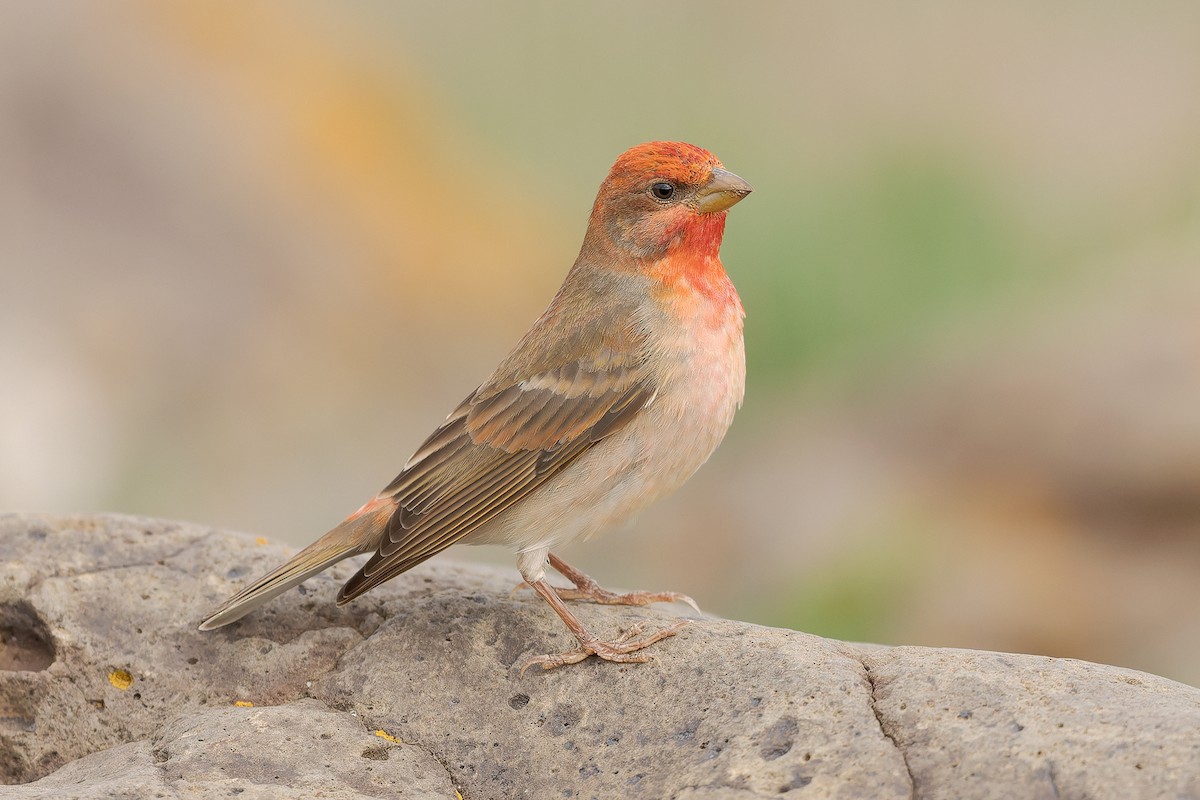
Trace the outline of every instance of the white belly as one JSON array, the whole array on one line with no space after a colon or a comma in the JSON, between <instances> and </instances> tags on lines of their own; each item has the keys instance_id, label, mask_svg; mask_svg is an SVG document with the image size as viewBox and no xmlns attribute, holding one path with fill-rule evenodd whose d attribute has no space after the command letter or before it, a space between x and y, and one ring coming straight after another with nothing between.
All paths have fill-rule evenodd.
<instances>
[{"instance_id":1,"label":"white belly","mask_svg":"<svg viewBox=\"0 0 1200 800\"><path fill-rule=\"evenodd\" d=\"M605 529L619 525L651 503L681 486L709 457L722 440L744 395L745 371L740 309L731 309L718 323L695 327L685 341L662 342L664 352L675 353L653 401L625 427L600 442L523 501L468 537L471 544L509 544L522 552L521 563L539 573L547 551L569 542L584 540Z\"/></svg>"}]
</instances>

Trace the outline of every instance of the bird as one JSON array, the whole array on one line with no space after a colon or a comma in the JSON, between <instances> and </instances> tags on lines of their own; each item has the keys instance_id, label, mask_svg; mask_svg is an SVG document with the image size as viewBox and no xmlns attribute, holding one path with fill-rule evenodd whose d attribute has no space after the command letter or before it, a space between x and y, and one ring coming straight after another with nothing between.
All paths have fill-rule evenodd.
<instances>
[{"instance_id":1,"label":"bird","mask_svg":"<svg viewBox=\"0 0 1200 800\"><path fill-rule=\"evenodd\" d=\"M340 606L457 543L503 545L513 548L522 580L554 610L578 642L575 649L530 657L522 667L556 668L595 656L615 663L650 661L643 649L678 632L684 621L644 634L640 624L607 641L587 628L566 605L569 600L640 606L655 602L696 602L678 592L610 592L551 552L625 522L638 511L682 485L714 453L744 401L745 371L742 303L719 257L728 211L753 189L706 149L682 142L654 141L635 146L618 157L597 192L578 257L544 312L491 374L455 408L414 453L389 485L321 538L223 603L200 623L201 631L228 625L284 591L348 557L370 553L364 565L343 585L335 601ZM572 583L574 588L555 587L546 578L548 566Z\"/></svg>"}]
</instances>

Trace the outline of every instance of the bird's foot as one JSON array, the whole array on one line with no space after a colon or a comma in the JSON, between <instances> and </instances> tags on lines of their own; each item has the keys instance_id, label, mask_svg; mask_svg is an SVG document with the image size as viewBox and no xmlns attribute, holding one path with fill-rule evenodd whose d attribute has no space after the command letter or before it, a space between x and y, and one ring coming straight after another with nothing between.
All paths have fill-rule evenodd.
<instances>
[{"instance_id":1,"label":"bird's foot","mask_svg":"<svg viewBox=\"0 0 1200 800\"><path fill-rule=\"evenodd\" d=\"M669 603L678 602L687 604L698 614L703 615L694 599L683 593L666 591L662 592L638 591L618 593L604 589L594 579L562 561L551 553L549 557L551 566L574 584L574 588L551 586L557 596L564 601L576 600L608 605L644 606L652 603L663 602ZM513 589L510 596L526 588L533 588L526 582L522 582Z\"/></svg>"},{"instance_id":2,"label":"bird's foot","mask_svg":"<svg viewBox=\"0 0 1200 800\"><path fill-rule=\"evenodd\" d=\"M665 638L675 636L688 622L680 621L670 626L639 637L644 627L643 623L637 623L610 643L590 636L580 637L580 646L567 652L534 656L526 660L520 668L522 675L530 666L539 665L545 670L580 662L593 655L609 661L621 663L642 663L650 661L652 657L639 651Z\"/></svg>"},{"instance_id":3,"label":"bird's foot","mask_svg":"<svg viewBox=\"0 0 1200 800\"><path fill-rule=\"evenodd\" d=\"M659 602L679 602L687 604L698 614L702 613L696 603L690 596L680 593L667 591L661 592L635 591L624 593L615 593L604 589L589 578L589 583L572 589L568 588L552 587L562 600L577 600L608 605L621 605L642 606Z\"/></svg>"},{"instance_id":4,"label":"bird's foot","mask_svg":"<svg viewBox=\"0 0 1200 800\"><path fill-rule=\"evenodd\" d=\"M680 602L688 605L698 614L703 614L694 599L683 593L666 591L662 592L638 591L617 593L604 589L589 578L590 583L583 587L567 587L551 586L555 593L564 601L584 601L598 604L640 606L661 602L667 603ZM510 593L510 598L521 591L532 588L527 582L521 582L514 587Z\"/></svg>"}]
</instances>

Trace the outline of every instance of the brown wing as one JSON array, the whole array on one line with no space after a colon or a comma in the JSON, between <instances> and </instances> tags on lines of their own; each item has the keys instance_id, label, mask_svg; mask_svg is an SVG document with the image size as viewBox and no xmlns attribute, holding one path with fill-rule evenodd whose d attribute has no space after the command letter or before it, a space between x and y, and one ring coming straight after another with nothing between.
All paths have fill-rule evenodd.
<instances>
[{"instance_id":1,"label":"brown wing","mask_svg":"<svg viewBox=\"0 0 1200 800\"><path fill-rule=\"evenodd\" d=\"M640 355L641 348L626 349L603 343L588 357L543 370L519 381L503 380L505 364L492 379L464 401L410 459L404 470L381 494L395 498L398 508L389 522L384 540L376 554L343 588L337 601L344 603L448 547L522 499L604 437L623 427L653 399L656 390ZM640 353L624 359L619 352Z\"/></svg>"}]
</instances>

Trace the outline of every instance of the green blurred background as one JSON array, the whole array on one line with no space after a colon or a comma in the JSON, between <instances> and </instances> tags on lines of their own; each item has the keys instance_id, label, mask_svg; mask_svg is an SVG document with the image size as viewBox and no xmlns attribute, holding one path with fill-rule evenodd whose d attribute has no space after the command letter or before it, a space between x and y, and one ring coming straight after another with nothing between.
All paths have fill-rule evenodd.
<instances>
[{"instance_id":1,"label":"green blurred background","mask_svg":"<svg viewBox=\"0 0 1200 800\"><path fill-rule=\"evenodd\" d=\"M563 554L607 585L687 591L709 612L857 640L1025 651L1118 663L1200 683L1200 4L1148 3L516 3L2 3L0 17L0 509L113 510L203 521L304 545L386 484L421 439L491 368L542 309L575 256L595 190L616 154L640 141L673 137L709 147L756 189L731 215L722 256L745 301L749 374L746 406L721 450L688 487L623 530ZM512 565L509 553L463 547L449 556Z\"/></svg>"}]
</instances>

